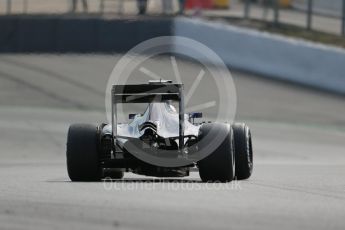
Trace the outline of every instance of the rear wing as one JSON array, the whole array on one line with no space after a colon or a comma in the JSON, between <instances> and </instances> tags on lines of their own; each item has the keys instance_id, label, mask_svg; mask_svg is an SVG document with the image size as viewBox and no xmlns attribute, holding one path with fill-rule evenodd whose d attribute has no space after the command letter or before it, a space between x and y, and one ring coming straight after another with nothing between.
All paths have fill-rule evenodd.
<instances>
[{"instance_id":1,"label":"rear wing","mask_svg":"<svg viewBox=\"0 0 345 230\"><path fill-rule=\"evenodd\" d=\"M174 84L169 81L155 81L148 84L124 85L113 85L111 94L112 98L112 128L114 141L116 141L117 131L117 104L122 103L145 103L162 102L166 101L171 100L178 102L179 110L179 149L182 151L184 144L184 103L183 84Z\"/></svg>"},{"instance_id":2,"label":"rear wing","mask_svg":"<svg viewBox=\"0 0 345 230\"><path fill-rule=\"evenodd\" d=\"M163 101L172 100L177 101L181 101L183 95L182 91L183 85L181 84L162 83L158 84L149 84L127 85L114 85L112 89L112 99L113 103L148 103L158 101L156 102Z\"/></svg>"}]
</instances>

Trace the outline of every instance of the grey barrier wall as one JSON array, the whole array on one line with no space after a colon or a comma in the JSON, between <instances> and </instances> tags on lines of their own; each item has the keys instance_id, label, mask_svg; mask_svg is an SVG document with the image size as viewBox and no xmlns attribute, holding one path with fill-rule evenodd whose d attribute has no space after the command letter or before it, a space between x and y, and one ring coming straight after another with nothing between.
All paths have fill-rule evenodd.
<instances>
[{"instance_id":1,"label":"grey barrier wall","mask_svg":"<svg viewBox=\"0 0 345 230\"><path fill-rule=\"evenodd\" d=\"M61 53L69 52L78 53L87 53L100 52L104 53L125 52L141 42L154 37L174 35L192 38L204 44L216 52L229 67L254 72L263 76L288 81L335 92L345 94L345 50L333 47L281 36L223 24L187 18L143 18L139 20L133 19L117 19L109 20L98 18L80 18L34 17L0 17L0 52ZM178 51L178 46L175 45L172 50ZM199 56L198 59L202 60L206 57Z\"/></svg>"},{"instance_id":2,"label":"grey barrier wall","mask_svg":"<svg viewBox=\"0 0 345 230\"><path fill-rule=\"evenodd\" d=\"M282 36L226 25L220 23L208 22L183 18L175 19L175 35L187 37L197 40L204 44L216 52L229 67L249 71L269 77L301 84L335 92L345 94L345 50L340 48L332 47L301 40L288 38ZM204 59L201 55L198 59Z\"/></svg>"},{"instance_id":3,"label":"grey barrier wall","mask_svg":"<svg viewBox=\"0 0 345 230\"><path fill-rule=\"evenodd\" d=\"M154 37L168 35L172 35L172 19L166 18L161 18L158 20L154 18L149 18L137 20L135 19L118 19L108 20L100 18L83 18L41 17L34 17L0 17L0 52L74 52L79 52L83 53L90 52L124 52L141 42Z\"/></svg>"}]
</instances>

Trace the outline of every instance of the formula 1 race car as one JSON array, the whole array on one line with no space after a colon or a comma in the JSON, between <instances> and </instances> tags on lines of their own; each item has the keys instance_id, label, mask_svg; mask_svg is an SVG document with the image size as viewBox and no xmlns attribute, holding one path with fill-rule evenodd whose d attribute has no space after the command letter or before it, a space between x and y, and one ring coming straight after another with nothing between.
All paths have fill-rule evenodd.
<instances>
[{"instance_id":1,"label":"formula 1 race car","mask_svg":"<svg viewBox=\"0 0 345 230\"><path fill-rule=\"evenodd\" d=\"M184 114L183 84L174 84L170 81L158 81L151 81L147 84L131 85L113 85L112 90L112 114L111 124L104 124L97 126L86 124L74 124L69 127L67 142L67 167L69 176L72 181L97 181L107 177L120 179L124 176L124 172L131 172L142 175L160 177L181 177L188 176L191 169L198 169L203 182L228 182L234 179L246 179L251 176L253 167L253 157L251 135L250 130L247 125L240 123L231 124L225 123L195 122L195 119L202 119L202 113L195 113ZM147 103L146 111L142 114L129 114L130 123L117 123L117 108L119 103L123 105L129 103ZM179 104L175 107L173 103Z\"/></svg>"}]
</instances>

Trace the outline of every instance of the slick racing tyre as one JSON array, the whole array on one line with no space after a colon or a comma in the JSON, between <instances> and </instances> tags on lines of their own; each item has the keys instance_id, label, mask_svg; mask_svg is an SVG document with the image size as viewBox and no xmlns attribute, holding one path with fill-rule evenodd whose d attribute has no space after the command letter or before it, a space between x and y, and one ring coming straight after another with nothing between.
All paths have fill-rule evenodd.
<instances>
[{"instance_id":1,"label":"slick racing tyre","mask_svg":"<svg viewBox=\"0 0 345 230\"><path fill-rule=\"evenodd\" d=\"M210 143L214 142L214 138L221 136L225 140L222 140L221 144L210 154L205 158L198 162L199 173L201 178L203 182L227 182L232 181L235 175L235 163L233 147L233 136L231 126L227 124L215 123L210 123L201 125L199 136L199 152L206 148Z\"/></svg>"},{"instance_id":2,"label":"slick racing tyre","mask_svg":"<svg viewBox=\"0 0 345 230\"><path fill-rule=\"evenodd\" d=\"M73 181L97 181L101 179L102 171L99 165L99 159L98 146L99 136L98 131L96 126L87 124L75 124L71 125L68 131L67 144L67 168L69 177Z\"/></svg>"},{"instance_id":3,"label":"slick racing tyre","mask_svg":"<svg viewBox=\"0 0 345 230\"><path fill-rule=\"evenodd\" d=\"M232 126L233 128L235 148L235 155L236 175L235 173L236 179L240 180L247 179L251 176L253 168L253 155L252 146L251 133L249 127L243 123L236 123Z\"/></svg>"}]
</instances>

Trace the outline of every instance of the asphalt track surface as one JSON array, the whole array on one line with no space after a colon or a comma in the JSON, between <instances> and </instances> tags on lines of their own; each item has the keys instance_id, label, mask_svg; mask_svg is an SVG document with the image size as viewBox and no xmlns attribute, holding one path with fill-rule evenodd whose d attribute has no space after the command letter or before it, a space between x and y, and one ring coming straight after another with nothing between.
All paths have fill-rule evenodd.
<instances>
[{"instance_id":1,"label":"asphalt track surface","mask_svg":"<svg viewBox=\"0 0 345 230\"><path fill-rule=\"evenodd\" d=\"M316 91L239 72L233 72L238 96L237 120L244 120L252 127L255 156L255 167L253 175L249 180L224 184L202 184L196 171L190 177L176 181L166 180L158 181L154 178L127 174L124 180L111 183L73 183L68 180L65 164L65 143L67 129L70 123L79 122L98 123L105 120L104 109L104 94L106 82L119 56L90 55L86 56L68 55L0 55L0 229L345 229L345 101L343 97ZM179 66L184 69L186 86L193 80L200 69L189 62L178 61ZM170 63L164 59L154 60L158 73L169 73ZM202 94L194 100L199 100L209 97L204 89Z\"/></svg>"}]
</instances>

